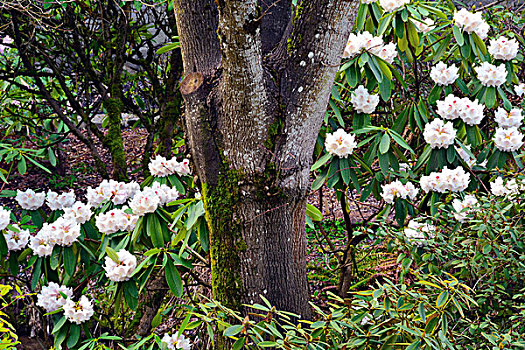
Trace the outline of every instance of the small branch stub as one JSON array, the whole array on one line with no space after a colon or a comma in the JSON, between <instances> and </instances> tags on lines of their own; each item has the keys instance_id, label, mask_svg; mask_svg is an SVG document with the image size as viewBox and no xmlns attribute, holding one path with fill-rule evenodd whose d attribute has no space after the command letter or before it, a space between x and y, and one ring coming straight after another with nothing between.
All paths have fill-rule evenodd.
<instances>
[{"instance_id":1,"label":"small branch stub","mask_svg":"<svg viewBox=\"0 0 525 350\"><path fill-rule=\"evenodd\" d=\"M194 92L199 89L202 85L204 81L204 78L202 74L198 72L194 73L191 73L186 76L183 80L181 84L180 90L183 95L188 95Z\"/></svg>"}]
</instances>

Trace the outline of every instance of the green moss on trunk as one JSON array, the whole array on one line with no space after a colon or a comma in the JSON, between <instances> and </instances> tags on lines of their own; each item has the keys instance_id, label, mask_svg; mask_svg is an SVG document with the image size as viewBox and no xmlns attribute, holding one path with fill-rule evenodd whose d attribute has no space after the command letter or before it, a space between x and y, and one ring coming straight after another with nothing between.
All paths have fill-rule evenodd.
<instances>
[{"instance_id":1,"label":"green moss on trunk","mask_svg":"<svg viewBox=\"0 0 525 350\"><path fill-rule=\"evenodd\" d=\"M112 158L113 168L113 178L118 181L128 181L127 166L121 130L121 115L123 108L123 103L120 99L114 98L110 98L105 101L104 105L108 115L108 132L105 141L105 143L109 149Z\"/></svg>"},{"instance_id":2,"label":"green moss on trunk","mask_svg":"<svg viewBox=\"0 0 525 350\"><path fill-rule=\"evenodd\" d=\"M203 196L207 220L210 230L210 250L212 274L212 286L214 299L228 307L237 310L241 310L242 303L243 287L240 272L240 253L246 250L246 245L242 238L242 226L235 217L235 213L239 200L240 193L238 185L243 176L240 172L230 169L227 163L218 178L218 184L213 187L203 184Z\"/></svg>"}]
</instances>

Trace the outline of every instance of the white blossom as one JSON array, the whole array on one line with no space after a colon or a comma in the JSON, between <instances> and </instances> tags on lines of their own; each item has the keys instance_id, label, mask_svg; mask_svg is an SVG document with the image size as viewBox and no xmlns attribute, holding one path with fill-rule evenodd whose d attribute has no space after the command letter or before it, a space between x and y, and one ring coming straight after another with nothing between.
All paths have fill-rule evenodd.
<instances>
[{"instance_id":1,"label":"white blossom","mask_svg":"<svg viewBox=\"0 0 525 350\"><path fill-rule=\"evenodd\" d=\"M445 122L442 120L437 118L431 122L426 124L424 130L423 135L426 142L429 143L432 148L447 148L453 144L456 136L456 132L451 122Z\"/></svg>"},{"instance_id":2,"label":"white blossom","mask_svg":"<svg viewBox=\"0 0 525 350\"><path fill-rule=\"evenodd\" d=\"M4 45L7 44L11 44L13 43L13 39L9 36L5 36L2 41L2 44L0 44L0 54L3 54L4 52L10 48L11 47Z\"/></svg>"},{"instance_id":3,"label":"white blossom","mask_svg":"<svg viewBox=\"0 0 525 350\"><path fill-rule=\"evenodd\" d=\"M370 51L373 49L381 48L384 44L382 37L376 37L371 34L367 31L363 31L365 32L355 34L353 33L350 34L343 56L344 57L352 57L358 54L363 50Z\"/></svg>"},{"instance_id":4,"label":"white blossom","mask_svg":"<svg viewBox=\"0 0 525 350\"><path fill-rule=\"evenodd\" d=\"M497 124L498 122L499 127L506 128L516 127L516 128L520 127L522 123L523 117L521 109L517 108L513 108L510 112L506 111L505 109L500 107L496 110L495 115L495 120Z\"/></svg>"},{"instance_id":5,"label":"white blossom","mask_svg":"<svg viewBox=\"0 0 525 350\"><path fill-rule=\"evenodd\" d=\"M493 65L487 62L483 62L479 67L474 68L477 74L478 78L483 85L489 87L497 87L505 83L507 75L507 71L506 70L505 65L502 64L498 66Z\"/></svg>"},{"instance_id":6,"label":"white blossom","mask_svg":"<svg viewBox=\"0 0 525 350\"><path fill-rule=\"evenodd\" d=\"M5 231L5 239L7 246L10 251L22 250L27 244L30 238L30 234L28 230L24 230L20 228L17 224L10 225Z\"/></svg>"},{"instance_id":7,"label":"white blossom","mask_svg":"<svg viewBox=\"0 0 525 350\"><path fill-rule=\"evenodd\" d=\"M83 224L88 221L89 221L93 213L89 204L85 204L77 200L71 207L64 209L64 219L75 221L79 224Z\"/></svg>"},{"instance_id":8,"label":"white blossom","mask_svg":"<svg viewBox=\"0 0 525 350\"><path fill-rule=\"evenodd\" d=\"M359 85L353 92L350 101L354 108L358 113L369 114L374 112L379 102L379 96L371 94L368 91L363 85Z\"/></svg>"},{"instance_id":9,"label":"white blossom","mask_svg":"<svg viewBox=\"0 0 525 350\"><path fill-rule=\"evenodd\" d=\"M443 118L449 120L453 120L460 117L460 113L463 108L463 99L455 96L453 94L449 94L442 100L437 101L437 113Z\"/></svg>"},{"instance_id":10,"label":"white blossom","mask_svg":"<svg viewBox=\"0 0 525 350\"><path fill-rule=\"evenodd\" d=\"M67 219L63 217L59 217L55 222L51 223L46 227L47 233L54 243L61 246L71 246L75 242L76 242L81 233L80 230L80 225L76 221Z\"/></svg>"},{"instance_id":11,"label":"white blossom","mask_svg":"<svg viewBox=\"0 0 525 350\"><path fill-rule=\"evenodd\" d=\"M59 195L59 194L53 191L49 190L46 196L46 202L49 208L54 211L57 210L62 210L71 207L75 203L76 197L74 191L66 192Z\"/></svg>"},{"instance_id":12,"label":"white blossom","mask_svg":"<svg viewBox=\"0 0 525 350\"><path fill-rule=\"evenodd\" d=\"M489 53L496 59L505 60L510 60L514 59L517 55L519 50L519 43L514 39L508 39L502 36L497 39L492 39L488 48Z\"/></svg>"},{"instance_id":13,"label":"white blossom","mask_svg":"<svg viewBox=\"0 0 525 350\"><path fill-rule=\"evenodd\" d=\"M520 96L520 97L524 95L525 93L525 83L519 83L515 88L516 95Z\"/></svg>"},{"instance_id":14,"label":"white blossom","mask_svg":"<svg viewBox=\"0 0 525 350\"><path fill-rule=\"evenodd\" d=\"M357 143L354 135L346 133L344 129L339 129L331 134L326 135L325 143L325 147L330 154L337 156L341 158L345 158L349 155L353 153L353 150L357 147Z\"/></svg>"},{"instance_id":15,"label":"white blossom","mask_svg":"<svg viewBox=\"0 0 525 350\"><path fill-rule=\"evenodd\" d=\"M379 3L383 10L387 13L393 12L410 3L410 0L379 0Z\"/></svg>"},{"instance_id":16,"label":"white blossom","mask_svg":"<svg viewBox=\"0 0 525 350\"><path fill-rule=\"evenodd\" d=\"M24 191L17 190L17 194L15 199L22 208L28 210L36 210L40 208L44 204L45 198L45 193L35 193L32 189L28 189Z\"/></svg>"},{"instance_id":17,"label":"white blossom","mask_svg":"<svg viewBox=\"0 0 525 350\"><path fill-rule=\"evenodd\" d=\"M455 147L455 148L458 154L463 161L470 167L472 167L475 163L476 165L476 159L472 158L470 154L465 151L462 147L458 146ZM471 146L469 145L465 145L465 146L469 151L471 150Z\"/></svg>"},{"instance_id":18,"label":"white blossom","mask_svg":"<svg viewBox=\"0 0 525 350\"><path fill-rule=\"evenodd\" d=\"M68 298L63 306L64 314L67 320L73 323L80 324L84 322L89 320L94 313L93 305L91 301L84 295L82 295L79 301L75 302L71 299Z\"/></svg>"},{"instance_id":19,"label":"white blossom","mask_svg":"<svg viewBox=\"0 0 525 350\"><path fill-rule=\"evenodd\" d=\"M99 231L103 233L108 234L114 233L120 231L130 231L134 229L139 217L136 215L130 214L126 212L129 207L125 206L121 209L114 209L106 213L100 214L95 218L95 223Z\"/></svg>"},{"instance_id":20,"label":"white blossom","mask_svg":"<svg viewBox=\"0 0 525 350\"><path fill-rule=\"evenodd\" d=\"M50 224L44 222L43 226L37 234L30 239L29 247L33 250L33 253L41 257L50 256L56 243L51 234L50 228Z\"/></svg>"},{"instance_id":21,"label":"white blossom","mask_svg":"<svg viewBox=\"0 0 525 350\"><path fill-rule=\"evenodd\" d=\"M495 130L494 141L495 145L500 151L509 152L516 151L522 147L523 143L523 134L520 133L516 127L505 128L499 127Z\"/></svg>"},{"instance_id":22,"label":"white blossom","mask_svg":"<svg viewBox=\"0 0 525 350\"><path fill-rule=\"evenodd\" d=\"M57 310L64 306L66 300L73 297L73 290L65 286L61 286L54 282L49 282L48 286L44 286L41 291L37 296L37 305L45 309L49 313ZM66 295L67 299L63 298L62 294Z\"/></svg>"},{"instance_id":23,"label":"white blossom","mask_svg":"<svg viewBox=\"0 0 525 350\"><path fill-rule=\"evenodd\" d=\"M440 62L431 68L430 76L434 82L438 85L446 86L454 83L459 76L458 69L455 65L447 66L444 62Z\"/></svg>"},{"instance_id":24,"label":"white blossom","mask_svg":"<svg viewBox=\"0 0 525 350\"><path fill-rule=\"evenodd\" d=\"M132 200L130 201L129 205L135 215L142 216L148 213L154 212L158 207L160 203L160 199L153 189L148 187L143 190L135 194Z\"/></svg>"},{"instance_id":25,"label":"white blossom","mask_svg":"<svg viewBox=\"0 0 525 350\"><path fill-rule=\"evenodd\" d=\"M458 167L455 169L449 169L446 167L440 172L432 172L430 175L421 177L420 182L421 187L424 192L435 191L433 192L444 193L448 191L453 192L460 192L465 190L468 186L470 182L470 174L465 172L462 167Z\"/></svg>"},{"instance_id":26,"label":"white blossom","mask_svg":"<svg viewBox=\"0 0 525 350\"><path fill-rule=\"evenodd\" d=\"M490 26L484 21L480 12L474 13L469 12L465 9L461 9L461 10L455 13L454 16L455 23L457 27L470 34L475 33L483 40L487 37Z\"/></svg>"},{"instance_id":27,"label":"white blossom","mask_svg":"<svg viewBox=\"0 0 525 350\"><path fill-rule=\"evenodd\" d=\"M392 64L394 60L397 55L397 45L394 43L390 43L385 45L376 47L370 49L370 52L382 59L390 64Z\"/></svg>"},{"instance_id":28,"label":"white blossom","mask_svg":"<svg viewBox=\"0 0 525 350\"><path fill-rule=\"evenodd\" d=\"M105 256L105 261L104 270L106 271L106 275L111 281L118 282L122 282L130 279L132 274L135 269L137 265L137 260L135 256L129 252L123 249L116 253L118 257L118 262L113 261L109 256Z\"/></svg>"},{"instance_id":29,"label":"white blossom","mask_svg":"<svg viewBox=\"0 0 525 350\"><path fill-rule=\"evenodd\" d=\"M412 20L412 22L417 29L421 32L425 34L429 32L433 29L435 23L431 18L427 18L424 20Z\"/></svg>"},{"instance_id":30,"label":"white blossom","mask_svg":"<svg viewBox=\"0 0 525 350\"><path fill-rule=\"evenodd\" d=\"M484 106L476 101L472 101L466 97L461 100L461 108L458 114L465 124L470 125L478 125L484 117Z\"/></svg>"},{"instance_id":31,"label":"white blossom","mask_svg":"<svg viewBox=\"0 0 525 350\"><path fill-rule=\"evenodd\" d=\"M467 217L472 211L467 209L472 209L478 202L474 195L466 195L463 201L456 199L451 203L455 212L453 214L456 220L460 222L464 222Z\"/></svg>"},{"instance_id":32,"label":"white blossom","mask_svg":"<svg viewBox=\"0 0 525 350\"><path fill-rule=\"evenodd\" d=\"M502 177L497 177L494 181L490 183L491 193L496 196L510 196L519 195L520 191L519 187L515 179L508 179L504 182Z\"/></svg>"},{"instance_id":33,"label":"white blossom","mask_svg":"<svg viewBox=\"0 0 525 350\"><path fill-rule=\"evenodd\" d=\"M420 223L412 219L404 229L403 232L405 237L408 241L417 245L421 245L424 244L427 238L433 238L435 235L436 227L432 225L424 223Z\"/></svg>"},{"instance_id":34,"label":"white blossom","mask_svg":"<svg viewBox=\"0 0 525 350\"><path fill-rule=\"evenodd\" d=\"M10 218L11 212L8 210L7 210L0 206L0 231L5 229L9 224L11 220L11 216Z\"/></svg>"},{"instance_id":35,"label":"white blossom","mask_svg":"<svg viewBox=\"0 0 525 350\"><path fill-rule=\"evenodd\" d=\"M398 180L391 183L382 185L382 197L386 203L390 204L394 203L396 197L404 199L411 198L409 199L413 200L417 197L418 190L410 181L405 184Z\"/></svg>"},{"instance_id":36,"label":"white blossom","mask_svg":"<svg viewBox=\"0 0 525 350\"><path fill-rule=\"evenodd\" d=\"M88 205L95 208L104 202L111 200L116 205L124 204L128 199L133 197L136 192L140 190L140 185L135 182L125 183L112 180L104 180L95 188L89 187L86 194Z\"/></svg>"},{"instance_id":37,"label":"white blossom","mask_svg":"<svg viewBox=\"0 0 525 350\"><path fill-rule=\"evenodd\" d=\"M176 333L170 336L170 335L166 333L160 341L166 344L167 344L167 349L172 350L180 349L185 350L190 350L192 346L191 345L190 341L183 335L178 335L178 333Z\"/></svg>"}]
</instances>

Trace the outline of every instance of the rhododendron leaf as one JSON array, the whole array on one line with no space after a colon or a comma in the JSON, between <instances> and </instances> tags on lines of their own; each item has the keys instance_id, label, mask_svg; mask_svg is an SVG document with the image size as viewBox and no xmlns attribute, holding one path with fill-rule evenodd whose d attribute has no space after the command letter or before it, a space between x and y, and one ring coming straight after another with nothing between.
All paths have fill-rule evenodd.
<instances>
[{"instance_id":1,"label":"rhododendron leaf","mask_svg":"<svg viewBox=\"0 0 525 350\"><path fill-rule=\"evenodd\" d=\"M106 254L110 257L110 259L117 263L119 262L119 258L117 252L113 249L111 247L107 246L105 249Z\"/></svg>"},{"instance_id":2,"label":"rhododendron leaf","mask_svg":"<svg viewBox=\"0 0 525 350\"><path fill-rule=\"evenodd\" d=\"M0 256L7 256L8 252L8 248L7 243L5 239L5 235L1 232L0 233Z\"/></svg>"},{"instance_id":3,"label":"rhododendron leaf","mask_svg":"<svg viewBox=\"0 0 525 350\"><path fill-rule=\"evenodd\" d=\"M379 154L378 156L380 168L384 176L387 176L389 171L389 158L388 154Z\"/></svg>"},{"instance_id":4,"label":"rhododendron leaf","mask_svg":"<svg viewBox=\"0 0 525 350\"><path fill-rule=\"evenodd\" d=\"M390 148L390 142L391 140L389 135L385 132L382 137L379 146L379 150L381 154L383 154L387 153Z\"/></svg>"},{"instance_id":5,"label":"rhododendron leaf","mask_svg":"<svg viewBox=\"0 0 525 350\"><path fill-rule=\"evenodd\" d=\"M383 75L381 72L381 70L378 65L377 60L375 56L371 55L368 63L371 70L374 75L374 76L378 83L381 83L383 79Z\"/></svg>"},{"instance_id":6,"label":"rhododendron leaf","mask_svg":"<svg viewBox=\"0 0 525 350\"><path fill-rule=\"evenodd\" d=\"M494 87L488 87L486 93L485 101L485 105L489 108L493 108L496 102L496 91Z\"/></svg>"},{"instance_id":7,"label":"rhododendron leaf","mask_svg":"<svg viewBox=\"0 0 525 350\"><path fill-rule=\"evenodd\" d=\"M323 217L323 216L320 210L314 206L308 203L306 209L306 214L314 221L322 221Z\"/></svg>"},{"instance_id":8,"label":"rhododendron leaf","mask_svg":"<svg viewBox=\"0 0 525 350\"><path fill-rule=\"evenodd\" d=\"M147 234L151 239L153 246L158 248L162 248L165 244L163 234L159 220L156 214L152 213L153 214L149 214L145 217L146 223L146 230Z\"/></svg>"},{"instance_id":9,"label":"rhododendron leaf","mask_svg":"<svg viewBox=\"0 0 525 350\"><path fill-rule=\"evenodd\" d=\"M343 181L346 185L348 185L350 181L350 165L347 158L341 158L339 162L341 174Z\"/></svg>"},{"instance_id":10,"label":"rhododendron leaf","mask_svg":"<svg viewBox=\"0 0 525 350\"><path fill-rule=\"evenodd\" d=\"M408 35L409 40L413 47L416 48L419 46L419 34L413 23L410 21L405 25L407 25Z\"/></svg>"},{"instance_id":11,"label":"rhododendron leaf","mask_svg":"<svg viewBox=\"0 0 525 350\"><path fill-rule=\"evenodd\" d=\"M443 88L440 86L436 84L432 89L428 97L428 100L429 104L433 105L439 100L441 96L441 92L443 91Z\"/></svg>"},{"instance_id":12,"label":"rhododendron leaf","mask_svg":"<svg viewBox=\"0 0 525 350\"><path fill-rule=\"evenodd\" d=\"M69 336L66 343L69 348L70 348L74 347L77 343L80 337L81 328L79 325L75 324L71 324L69 330Z\"/></svg>"},{"instance_id":13,"label":"rhododendron leaf","mask_svg":"<svg viewBox=\"0 0 525 350\"><path fill-rule=\"evenodd\" d=\"M356 19L356 26L359 31L363 29L365 21L367 17L368 11L368 5L361 3L359 7Z\"/></svg>"},{"instance_id":14,"label":"rhododendron leaf","mask_svg":"<svg viewBox=\"0 0 525 350\"><path fill-rule=\"evenodd\" d=\"M165 269L166 279L169 287L173 294L177 297L181 297L183 293L183 287L181 278L179 273L175 266L174 266L172 261L168 259Z\"/></svg>"},{"instance_id":15,"label":"rhododendron leaf","mask_svg":"<svg viewBox=\"0 0 525 350\"><path fill-rule=\"evenodd\" d=\"M453 27L453 34L456 41L459 46L463 46L464 42L464 38L462 33L460 29L455 25Z\"/></svg>"},{"instance_id":16,"label":"rhododendron leaf","mask_svg":"<svg viewBox=\"0 0 525 350\"><path fill-rule=\"evenodd\" d=\"M310 170L313 171L317 170L319 168L325 164L330 160L331 160L333 156L329 153L327 153L324 155L315 162L312 166Z\"/></svg>"},{"instance_id":17,"label":"rhododendron leaf","mask_svg":"<svg viewBox=\"0 0 525 350\"><path fill-rule=\"evenodd\" d=\"M35 290L38 284L42 271L42 259L44 258L38 258L35 264L35 268L34 266L31 282L31 290ZM1 237L0 239L1 241Z\"/></svg>"},{"instance_id":18,"label":"rhododendron leaf","mask_svg":"<svg viewBox=\"0 0 525 350\"><path fill-rule=\"evenodd\" d=\"M383 80L380 84L379 82L380 95L383 100L383 101L387 102L390 99L391 95L391 78L389 79L383 79ZM378 62L381 62L379 59Z\"/></svg>"},{"instance_id":19,"label":"rhododendron leaf","mask_svg":"<svg viewBox=\"0 0 525 350\"><path fill-rule=\"evenodd\" d=\"M138 292L137 287L135 281L131 280L130 280L123 283L124 295L127 306L128 305L130 309L135 310L136 310L138 303Z\"/></svg>"},{"instance_id":20,"label":"rhododendron leaf","mask_svg":"<svg viewBox=\"0 0 525 350\"><path fill-rule=\"evenodd\" d=\"M359 76L357 75L360 75L355 66L354 64L347 69L345 70L345 74L347 82L350 87L355 88L359 80Z\"/></svg>"},{"instance_id":21,"label":"rhododendron leaf","mask_svg":"<svg viewBox=\"0 0 525 350\"><path fill-rule=\"evenodd\" d=\"M324 171L320 174L319 174L313 182L312 185L312 190L315 191L322 187L326 180L327 176L327 172L325 171Z\"/></svg>"},{"instance_id":22,"label":"rhododendron leaf","mask_svg":"<svg viewBox=\"0 0 525 350\"><path fill-rule=\"evenodd\" d=\"M25 157L22 156L20 160L19 158L18 165L18 172L21 174L19 175L23 175L25 174L27 170L27 166L26 162Z\"/></svg>"}]
</instances>

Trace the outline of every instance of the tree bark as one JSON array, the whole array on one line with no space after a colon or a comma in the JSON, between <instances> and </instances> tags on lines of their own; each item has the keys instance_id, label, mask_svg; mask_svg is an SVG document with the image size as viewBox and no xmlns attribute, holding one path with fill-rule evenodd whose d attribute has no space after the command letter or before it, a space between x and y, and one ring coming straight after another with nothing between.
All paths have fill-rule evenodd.
<instances>
[{"instance_id":1,"label":"tree bark","mask_svg":"<svg viewBox=\"0 0 525 350\"><path fill-rule=\"evenodd\" d=\"M306 318L311 316L306 270L305 207L313 149L322 121L340 59L353 22L359 1L337 0L301 1L291 17L292 8L277 7L272 15L255 1L217 0L216 5L210 0L192 1L174 0L181 43L186 77L181 86L186 108L184 120L188 142L201 184L211 238L212 286L214 298L231 308L242 310L241 304L259 302L259 295L265 296L278 308L297 313Z\"/></svg>"}]
</instances>

